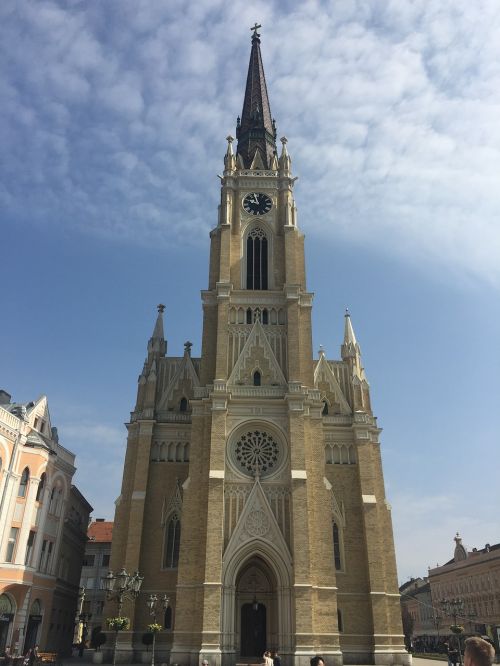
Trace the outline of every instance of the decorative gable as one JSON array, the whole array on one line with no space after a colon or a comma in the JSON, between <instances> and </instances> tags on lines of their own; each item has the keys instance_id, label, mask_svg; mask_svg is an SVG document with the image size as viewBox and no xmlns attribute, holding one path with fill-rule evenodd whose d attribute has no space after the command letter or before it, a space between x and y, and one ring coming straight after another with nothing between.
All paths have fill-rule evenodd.
<instances>
[{"instance_id":1,"label":"decorative gable","mask_svg":"<svg viewBox=\"0 0 500 666\"><path fill-rule=\"evenodd\" d=\"M180 518L182 511L182 506L183 502L182 497L182 493L178 478L177 478L174 490L170 498L168 500L165 496L163 503L161 515L161 525L164 526L167 520L172 514L176 513Z\"/></svg>"},{"instance_id":2,"label":"decorative gable","mask_svg":"<svg viewBox=\"0 0 500 666\"><path fill-rule=\"evenodd\" d=\"M267 338L265 331L260 321L256 321L228 380L229 385L241 384L242 385L254 385L254 376L255 372L259 372L262 385L286 385L286 380Z\"/></svg>"},{"instance_id":3,"label":"decorative gable","mask_svg":"<svg viewBox=\"0 0 500 666\"><path fill-rule=\"evenodd\" d=\"M328 413L333 414L337 413L344 414L351 414L351 409L342 391L335 375L323 352L320 352L320 358L315 368L314 377L314 381L315 387L321 391L322 397L326 402L328 406Z\"/></svg>"},{"instance_id":4,"label":"decorative gable","mask_svg":"<svg viewBox=\"0 0 500 666\"><path fill-rule=\"evenodd\" d=\"M177 408L183 398L187 398L192 395L194 387L200 386L199 379L191 357L189 353L185 353L181 361L177 371L160 398L158 405L159 410L166 410L173 407Z\"/></svg>"},{"instance_id":5,"label":"decorative gable","mask_svg":"<svg viewBox=\"0 0 500 666\"><path fill-rule=\"evenodd\" d=\"M258 479L257 478L243 509L238 522L224 553L224 560L229 561L239 549L249 542L261 541L268 546L272 546L291 561L291 556L285 539Z\"/></svg>"}]
</instances>

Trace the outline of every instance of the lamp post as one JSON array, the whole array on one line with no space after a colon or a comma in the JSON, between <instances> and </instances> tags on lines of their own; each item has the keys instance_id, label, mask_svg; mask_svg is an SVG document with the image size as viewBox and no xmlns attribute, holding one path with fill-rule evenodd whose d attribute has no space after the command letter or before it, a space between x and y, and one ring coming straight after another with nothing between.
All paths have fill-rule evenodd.
<instances>
[{"instance_id":1,"label":"lamp post","mask_svg":"<svg viewBox=\"0 0 500 666\"><path fill-rule=\"evenodd\" d=\"M464 610L464 601L458 597L453 599L443 599L439 602L446 616L453 617L453 626L458 629L457 618L463 616ZM451 630L455 633L457 637L459 660L460 665L462 666L462 657L460 635L461 632Z\"/></svg>"},{"instance_id":2,"label":"lamp post","mask_svg":"<svg viewBox=\"0 0 500 666\"><path fill-rule=\"evenodd\" d=\"M436 648L438 648L440 641L440 634L439 630L440 626L440 622L442 618L442 616L433 609L432 621L436 630L437 635L436 642Z\"/></svg>"},{"instance_id":3,"label":"lamp post","mask_svg":"<svg viewBox=\"0 0 500 666\"><path fill-rule=\"evenodd\" d=\"M156 617L158 606L159 599L156 594L151 593L146 603L149 609L150 614L153 618L153 624L156 625ZM154 666L155 662L155 646L156 636L157 630L152 631L153 636L152 651L151 666ZM169 605L169 599L165 593L161 600L161 604L164 611L165 612Z\"/></svg>"},{"instance_id":4,"label":"lamp post","mask_svg":"<svg viewBox=\"0 0 500 666\"><path fill-rule=\"evenodd\" d=\"M108 575L102 578L102 589L105 591L107 600L116 600L118 603L118 618L122 617L121 613L122 611L124 600L129 599L136 599L139 594L143 579L137 570L133 575L129 575L123 567L115 576L112 571L108 571ZM115 628L116 635L113 651L113 666L115 666L116 660L116 648L118 633L120 627Z\"/></svg>"}]
</instances>

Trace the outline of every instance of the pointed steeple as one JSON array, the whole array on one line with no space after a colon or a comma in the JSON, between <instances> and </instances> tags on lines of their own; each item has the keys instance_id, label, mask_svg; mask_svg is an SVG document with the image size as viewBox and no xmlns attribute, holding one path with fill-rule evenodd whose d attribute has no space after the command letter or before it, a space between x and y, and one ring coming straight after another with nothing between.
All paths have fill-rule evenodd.
<instances>
[{"instance_id":1,"label":"pointed steeple","mask_svg":"<svg viewBox=\"0 0 500 666\"><path fill-rule=\"evenodd\" d=\"M362 364L360 347L356 339L350 316L348 309L346 309L345 318L344 339L341 348L341 355L343 360L349 360L351 363L353 375L357 377L361 380L365 380L366 378Z\"/></svg>"},{"instance_id":2,"label":"pointed steeple","mask_svg":"<svg viewBox=\"0 0 500 666\"><path fill-rule=\"evenodd\" d=\"M348 309L346 309L345 316L344 339L341 349L342 359L353 358L360 354L360 349L356 339Z\"/></svg>"},{"instance_id":3,"label":"pointed steeple","mask_svg":"<svg viewBox=\"0 0 500 666\"><path fill-rule=\"evenodd\" d=\"M166 307L162 304L157 305L158 313L152 336L148 343L148 358L152 355L165 356L166 352L166 342L164 338L163 315L165 308Z\"/></svg>"},{"instance_id":4,"label":"pointed steeple","mask_svg":"<svg viewBox=\"0 0 500 666\"><path fill-rule=\"evenodd\" d=\"M271 113L260 48L260 37L258 30L261 26L256 23L253 29L252 44L242 115L237 122L236 135L238 140L237 155L245 168L259 168L270 169L276 152L276 128Z\"/></svg>"}]
</instances>

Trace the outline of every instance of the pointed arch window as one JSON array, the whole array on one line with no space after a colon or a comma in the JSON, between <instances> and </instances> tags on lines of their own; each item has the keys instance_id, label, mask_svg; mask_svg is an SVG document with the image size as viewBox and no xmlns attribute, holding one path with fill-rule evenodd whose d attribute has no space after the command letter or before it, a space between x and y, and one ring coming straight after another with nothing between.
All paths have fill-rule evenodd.
<instances>
[{"instance_id":1,"label":"pointed arch window","mask_svg":"<svg viewBox=\"0 0 500 666\"><path fill-rule=\"evenodd\" d=\"M168 606L165 611L164 620L164 629L168 630L172 629L172 610L171 606Z\"/></svg>"},{"instance_id":2,"label":"pointed arch window","mask_svg":"<svg viewBox=\"0 0 500 666\"><path fill-rule=\"evenodd\" d=\"M324 399L323 406L322 415L324 416L328 415L329 410L328 406L328 402L325 400Z\"/></svg>"},{"instance_id":3,"label":"pointed arch window","mask_svg":"<svg viewBox=\"0 0 500 666\"><path fill-rule=\"evenodd\" d=\"M336 522L333 522L333 543L334 557L335 569L338 571L342 570L341 545L339 528Z\"/></svg>"},{"instance_id":4,"label":"pointed arch window","mask_svg":"<svg viewBox=\"0 0 500 666\"><path fill-rule=\"evenodd\" d=\"M29 480L30 475L28 466L23 471L21 477L19 486L18 491L18 497L24 497L26 496L27 488Z\"/></svg>"},{"instance_id":5,"label":"pointed arch window","mask_svg":"<svg viewBox=\"0 0 500 666\"><path fill-rule=\"evenodd\" d=\"M180 545L180 537L181 525L179 516L175 512L170 518L166 525L165 532L164 560L163 565L164 568L177 568L178 564Z\"/></svg>"},{"instance_id":6,"label":"pointed arch window","mask_svg":"<svg viewBox=\"0 0 500 666\"><path fill-rule=\"evenodd\" d=\"M261 374L257 369L254 373L253 378L253 385L256 386L261 386Z\"/></svg>"},{"instance_id":7,"label":"pointed arch window","mask_svg":"<svg viewBox=\"0 0 500 666\"><path fill-rule=\"evenodd\" d=\"M37 501L39 502L43 500L43 492L45 487L46 481L46 473L42 473L39 484L37 489L36 500Z\"/></svg>"},{"instance_id":8,"label":"pointed arch window","mask_svg":"<svg viewBox=\"0 0 500 666\"><path fill-rule=\"evenodd\" d=\"M343 625L343 621L342 612L340 609L337 609L338 626L338 630L341 634L344 630Z\"/></svg>"},{"instance_id":9,"label":"pointed arch window","mask_svg":"<svg viewBox=\"0 0 500 666\"><path fill-rule=\"evenodd\" d=\"M266 235L260 227L254 227L247 236L246 247L246 288L254 290L268 290L268 240Z\"/></svg>"},{"instance_id":10,"label":"pointed arch window","mask_svg":"<svg viewBox=\"0 0 500 666\"><path fill-rule=\"evenodd\" d=\"M179 408L180 412L185 412L187 411L188 403L187 399L184 397L182 397L180 401L180 403Z\"/></svg>"}]
</instances>

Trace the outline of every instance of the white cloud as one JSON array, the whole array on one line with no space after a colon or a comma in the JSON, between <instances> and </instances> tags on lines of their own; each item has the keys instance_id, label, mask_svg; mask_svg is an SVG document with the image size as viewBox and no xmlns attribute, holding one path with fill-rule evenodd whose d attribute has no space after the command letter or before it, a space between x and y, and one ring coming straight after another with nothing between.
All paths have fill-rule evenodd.
<instances>
[{"instance_id":1,"label":"white cloud","mask_svg":"<svg viewBox=\"0 0 500 666\"><path fill-rule=\"evenodd\" d=\"M250 42L248 28L257 16L262 24L262 47L272 108L277 118L280 135L286 132L300 185L296 190L302 227L332 243L340 235L424 266L500 284L500 189L496 183L500 167L500 73L499 16L495 2L488 0L476 5L461 0L433 5L427 2L357 2L253 3L208 0L197 3L112 2L90 5L23 1L16 11L2 8L2 108L0 112L4 161L2 201L9 219L73 226L81 231L145 243L198 242L205 234L190 235L193 226L208 231L207 201L217 204L215 173L220 170L225 138L241 109Z\"/></svg>"},{"instance_id":2,"label":"white cloud","mask_svg":"<svg viewBox=\"0 0 500 666\"><path fill-rule=\"evenodd\" d=\"M391 499L399 583L405 582L408 578L428 575L426 565L431 567L440 566L452 559L455 545L453 538L458 531L461 535L465 546L471 551L473 547L482 548L488 542L493 543L498 532L498 523L486 512L479 511L470 498L454 492L449 492L445 490L442 494L416 494L411 490L394 494ZM450 480L447 474L443 479L443 484Z\"/></svg>"}]
</instances>

